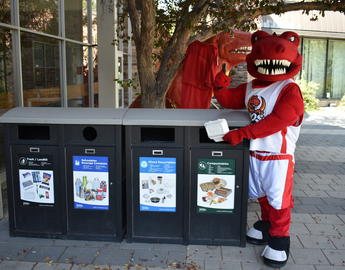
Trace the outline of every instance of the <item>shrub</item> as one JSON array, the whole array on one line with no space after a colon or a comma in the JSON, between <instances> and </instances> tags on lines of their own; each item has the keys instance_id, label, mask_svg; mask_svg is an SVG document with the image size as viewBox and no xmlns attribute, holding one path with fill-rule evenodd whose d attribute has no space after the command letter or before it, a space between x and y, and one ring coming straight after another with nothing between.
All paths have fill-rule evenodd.
<instances>
[{"instance_id":1,"label":"shrub","mask_svg":"<svg viewBox=\"0 0 345 270\"><path fill-rule=\"evenodd\" d=\"M318 110L319 108L319 104L318 106L319 101L316 97L316 91L319 87L319 84L316 83L312 81L307 81L303 79L299 80L296 80L296 82L300 87L304 101L304 105L306 113L308 111Z\"/></svg>"}]
</instances>

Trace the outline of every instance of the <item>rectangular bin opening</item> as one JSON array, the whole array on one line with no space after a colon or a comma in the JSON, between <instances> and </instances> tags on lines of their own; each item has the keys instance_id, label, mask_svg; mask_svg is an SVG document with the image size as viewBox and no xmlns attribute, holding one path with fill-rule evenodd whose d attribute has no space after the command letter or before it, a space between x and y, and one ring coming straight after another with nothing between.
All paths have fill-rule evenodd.
<instances>
[{"instance_id":1,"label":"rectangular bin opening","mask_svg":"<svg viewBox=\"0 0 345 270\"><path fill-rule=\"evenodd\" d=\"M216 143L215 141L209 138L207 134L206 129L203 127L199 129L199 143ZM227 143L225 142L216 142L218 143Z\"/></svg>"},{"instance_id":2,"label":"rectangular bin opening","mask_svg":"<svg viewBox=\"0 0 345 270\"><path fill-rule=\"evenodd\" d=\"M50 140L50 128L49 126L45 126L25 125L18 125L18 138L22 140Z\"/></svg>"},{"instance_id":3,"label":"rectangular bin opening","mask_svg":"<svg viewBox=\"0 0 345 270\"><path fill-rule=\"evenodd\" d=\"M175 140L175 129L173 128L168 128L144 127L142 128L141 129L141 142L157 142L161 141L166 142L174 142Z\"/></svg>"}]
</instances>

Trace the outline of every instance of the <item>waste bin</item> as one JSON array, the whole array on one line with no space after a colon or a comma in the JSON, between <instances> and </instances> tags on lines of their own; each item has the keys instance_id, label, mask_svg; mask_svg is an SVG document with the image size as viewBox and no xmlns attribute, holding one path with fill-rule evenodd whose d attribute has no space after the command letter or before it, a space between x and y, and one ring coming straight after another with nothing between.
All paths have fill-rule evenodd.
<instances>
[{"instance_id":1,"label":"waste bin","mask_svg":"<svg viewBox=\"0 0 345 270\"><path fill-rule=\"evenodd\" d=\"M9 213L10 235L15 236L31 236L55 238L63 237L66 231L65 186L63 168L63 151L60 126L42 119L43 115L49 117L44 110L32 110L28 108L16 108L3 115L0 120L3 123L5 139L5 152Z\"/></svg>"},{"instance_id":2,"label":"waste bin","mask_svg":"<svg viewBox=\"0 0 345 270\"><path fill-rule=\"evenodd\" d=\"M5 151L8 156L7 170L10 199L9 207L11 231L16 235L51 237L98 240L121 240L124 232L124 224L123 197L124 189L122 133L122 119L126 109L61 108L17 108L8 112L0 119L5 125L6 138L8 143Z\"/></svg>"},{"instance_id":3,"label":"waste bin","mask_svg":"<svg viewBox=\"0 0 345 270\"><path fill-rule=\"evenodd\" d=\"M188 222L187 236L189 244L201 244L230 245L245 246L245 240L247 209L247 188L249 159L248 158L249 141L246 140L234 147L225 142L215 142L208 138L206 131L203 124L207 121L225 118L230 126L230 129L238 127L244 126L250 123L248 115L246 111L216 110L198 110L193 112L201 120L200 123L190 124L186 129L186 145L188 160L188 169L187 176L190 180Z\"/></svg>"},{"instance_id":4,"label":"waste bin","mask_svg":"<svg viewBox=\"0 0 345 270\"><path fill-rule=\"evenodd\" d=\"M123 198L124 188L122 134L122 118L126 110L124 109L98 109L85 108L77 110L73 110L74 115L70 121L63 126L66 169L67 213L67 238L72 239L79 239L121 241L124 233L124 223Z\"/></svg>"},{"instance_id":5,"label":"waste bin","mask_svg":"<svg viewBox=\"0 0 345 270\"><path fill-rule=\"evenodd\" d=\"M202 244L245 245L245 237L247 206L248 155L249 142L245 141L236 147L232 147L226 143L216 143L208 138L204 126L205 122L222 118L227 119L230 127L240 127L250 123L248 115L245 111L217 110L174 110L128 109L123 121L126 132L127 194L127 235L129 241Z\"/></svg>"},{"instance_id":6,"label":"waste bin","mask_svg":"<svg viewBox=\"0 0 345 270\"><path fill-rule=\"evenodd\" d=\"M67 231L68 238L80 239L103 240L111 240L120 241L123 236L125 227L124 218L123 203L124 185L122 140L122 117L126 110L109 110L110 115L104 114L105 110L99 110L97 119L88 118L87 124L69 125L64 126L65 147L66 155L67 187L68 228ZM111 125L100 124L99 118L106 119L111 119Z\"/></svg>"},{"instance_id":7,"label":"waste bin","mask_svg":"<svg viewBox=\"0 0 345 270\"><path fill-rule=\"evenodd\" d=\"M141 109L129 109L123 120L126 137L126 163L127 215L127 240L138 242L185 243L186 239L185 230L185 207L187 186L188 182L184 178L184 129L181 118L176 126L176 116L173 110Z\"/></svg>"}]
</instances>

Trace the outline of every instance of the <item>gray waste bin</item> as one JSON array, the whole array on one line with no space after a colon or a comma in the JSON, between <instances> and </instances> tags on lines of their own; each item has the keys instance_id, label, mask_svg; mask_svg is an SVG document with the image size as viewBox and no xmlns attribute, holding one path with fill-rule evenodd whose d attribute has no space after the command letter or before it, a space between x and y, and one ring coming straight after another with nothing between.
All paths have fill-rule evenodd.
<instances>
[{"instance_id":1,"label":"gray waste bin","mask_svg":"<svg viewBox=\"0 0 345 270\"><path fill-rule=\"evenodd\" d=\"M122 118L126 110L79 108L16 108L6 113L0 120L5 123L6 143L6 154L9 160L7 164L9 195L10 232L14 235L100 240L121 240L124 233L123 188L124 190L122 138Z\"/></svg>"},{"instance_id":2,"label":"gray waste bin","mask_svg":"<svg viewBox=\"0 0 345 270\"><path fill-rule=\"evenodd\" d=\"M124 187L122 133L122 118L126 110L116 109L86 109L79 111L78 122L72 125L70 124L64 125L64 134L66 159L67 185L67 216L68 220L67 233L68 238L79 239L104 240L111 240L120 241L123 236L125 227L124 216L124 206L123 201Z\"/></svg>"},{"instance_id":3,"label":"gray waste bin","mask_svg":"<svg viewBox=\"0 0 345 270\"><path fill-rule=\"evenodd\" d=\"M126 132L127 204L127 236L129 241L179 243L239 245L244 246L247 206L248 150L248 140L236 147L232 147L226 143L216 143L208 138L203 124L207 121L226 118L231 127L237 127L249 124L248 114L244 111L216 110L129 109L123 120ZM220 182L208 188L216 177ZM214 202L207 197L212 197L209 192L213 192ZM204 165L204 172L200 169Z\"/></svg>"},{"instance_id":4,"label":"gray waste bin","mask_svg":"<svg viewBox=\"0 0 345 270\"><path fill-rule=\"evenodd\" d=\"M247 112L243 111L217 110L194 110L195 116L191 116L190 119L195 119L196 115L201 121L198 123L192 120L186 129L186 157L188 157L187 176L190 180L188 222L187 236L189 244L196 244L234 245L241 246L245 246L245 240L247 209L247 190L248 168L249 163L248 156L249 141L245 140L240 144L234 147L225 142L215 142L208 138L206 131L203 124L207 121L225 118L228 122L230 129L247 125L250 121Z\"/></svg>"},{"instance_id":5,"label":"gray waste bin","mask_svg":"<svg viewBox=\"0 0 345 270\"><path fill-rule=\"evenodd\" d=\"M129 109L122 122L125 126L126 136L126 172L127 202L127 241L148 242L185 243L186 239L185 230L185 220L186 186L188 183L184 178L184 127L171 122L171 117L175 117L172 110L140 109Z\"/></svg>"},{"instance_id":6,"label":"gray waste bin","mask_svg":"<svg viewBox=\"0 0 345 270\"><path fill-rule=\"evenodd\" d=\"M11 236L29 236L59 238L64 237L66 230L65 191L65 183L63 169L64 165L63 160L62 135L60 126L48 121L42 120L43 110L33 110L26 108L16 108L3 115L0 120L4 125L6 170L7 180L10 233Z\"/></svg>"}]
</instances>

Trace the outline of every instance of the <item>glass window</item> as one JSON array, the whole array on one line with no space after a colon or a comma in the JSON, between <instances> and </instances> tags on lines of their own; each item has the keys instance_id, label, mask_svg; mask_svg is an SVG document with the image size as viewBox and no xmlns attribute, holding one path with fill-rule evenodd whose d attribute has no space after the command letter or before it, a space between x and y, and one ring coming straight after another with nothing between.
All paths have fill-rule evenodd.
<instances>
[{"instance_id":1,"label":"glass window","mask_svg":"<svg viewBox=\"0 0 345 270\"><path fill-rule=\"evenodd\" d=\"M57 40L23 32L21 35L22 67L23 85L23 90L24 106L32 107L41 106L61 106L60 72L59 67L59 45Z\"/></svg>"},{"instance_id":2,"label":"glass window","mask_svg":"<svg viewBox=\"0 0 345 270\"><path fill-rule=\"evenodd\" d=\"M67 85L68 107L87 107L89 103L88 84L88 59L87 48L77 44L70 43L66 43L67 75Z\"/></svg>"},{"instance_id":3,"label":"glass window","mask_svg":"<svg viewBox=\"0 0 345 270\"><path fill-rule=\"evenodd\" d=\"M16 106L14 90L13 70L11 42L11 38L10 31L0 28L0 115L9 109Z\"/></svg>"},{"instance_id":4,"label":"glass window","mask_svg":"<svg viewBox=\"0 0 345 270\"><path fill-rule=\"evenodd\" d=\"M96 1L98 0L92 0L92 8L91 12L92 16L92 44L97 44L97 3Z\"/></svg>"},{"instance_id":5,"label":"glass window","mask_svg":"<svg viewBox=\"0 0 345 270\"><path fill-rule=\"evenodd\" d=\"M335 99L341 99L345 92L345 70L344 59L345 43L344 41L330 40L329 43L328 53L327 74L327 85L326 89L329 97Z\"/></svg>"},{"instance_id":6,"label":"glass window","mask_svg":"<svg viewBox=\"0 0 345 270\"><path fill-rule=\"evenodd\" d=\"M88 41L87 36L88 32L87 27L87 0L74 0L72 1L65 1L65 29L66 37L75 40L87 42Z\"/></svg>"},{"instance_id":7,"label":"glass window","mask_svg":"<svg viewBox=\"0 0 345 270\"><path fill-rule=\"evenodd\" d=\"M5 23L10 24L11 22L10 2L10 0L0 0L0 21L1 23Z\"/></svg>"},{"instance_id":8,"label":"glass window","mask_svg":"<svg viewBox=\"0 0 345 270\"><path fill-rule=\"evenodd\" d=\"M302 79L315 82L319 84L319 88L317 91L317 98L324 98L324 92L326 65L325 67L326 57L326 52L327 42L326 40L305 38L303 42L303 62Z\"/></svg>"},{"instance_id":9,"label":"glass window","mask_svg":"<svg viewBox=\"0 0 345 270\"><path fill-rule=\"evenodd\" d=\"M58 35L58 0L34 0L36 1L28 0L19 0L20 18L20 26L25 28L29 28L29 29L47 33L54 35Z\"/></svg>"},{"instance_id":10,"label":"glass window","mask_svg":"<svg viewBox=\"0 0 345 270\"><path fill-rule=\"evenodd\" d=\"M99 89L98 72L98 47L93 47L93 66L94 84L94 107L99 107Z\"/></svg>"}]
</instances>

